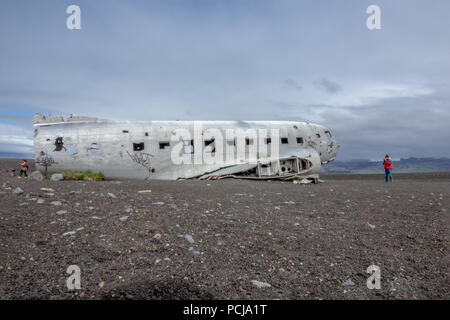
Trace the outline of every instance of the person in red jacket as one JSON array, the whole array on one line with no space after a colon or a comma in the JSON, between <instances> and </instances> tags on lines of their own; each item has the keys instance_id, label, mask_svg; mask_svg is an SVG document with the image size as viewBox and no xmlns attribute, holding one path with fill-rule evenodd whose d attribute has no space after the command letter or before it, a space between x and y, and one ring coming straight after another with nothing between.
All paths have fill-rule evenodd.
<instances>
[{"instance_id":1,"label":"person in red jacket","mask_svg":"<svg viewBox=\"0 0 450 320\"><path fill-rule=\"evenodd\" d=\"M25 174L25 177L27 177L28 165L27 160L24 160L20 163L21 167L20 176L22 176L22 174Z\"/></svg>"},{"instance_id":2,"label":"person in red jacket","mask_svg":"<svg viewBox=\"0 0 450 320\"><path fill-rule=\"evenodd\" d=\"M386 155L383 163L385 171L385 180L387 184L389 179L390 182L393 182L393 178L392 173L393 162L389 155Z\"/></svg>"}]
</instances>

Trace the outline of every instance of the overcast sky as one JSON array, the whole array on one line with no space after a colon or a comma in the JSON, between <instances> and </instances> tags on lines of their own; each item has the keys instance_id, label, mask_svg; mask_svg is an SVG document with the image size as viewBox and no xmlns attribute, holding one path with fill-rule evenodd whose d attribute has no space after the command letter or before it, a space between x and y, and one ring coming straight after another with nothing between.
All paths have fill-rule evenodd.
<instances>
[{"instance_id":1,"label":"overcast sky","mask_svg":"<svg viewBox=\"0 0 450 320\"><path fill-rule=\"evenodd\" d=\"M0 3L0 152L33 153L32 115L37 112L58 115L78 114L118 120L279 120L310 121L328 126L341 147L338 159L345 160L356 158L380 159L387 153L395 157L450 157L450 1L350 0L343 1L223 0L96 1L62 0L35 1L5 0ZM81 30L68 30L66 26L66 9L71 3L81 7ZM373 3L381 7L381 30L370 30L366 27L367 7Z\"/></svg>"}]
</instances>

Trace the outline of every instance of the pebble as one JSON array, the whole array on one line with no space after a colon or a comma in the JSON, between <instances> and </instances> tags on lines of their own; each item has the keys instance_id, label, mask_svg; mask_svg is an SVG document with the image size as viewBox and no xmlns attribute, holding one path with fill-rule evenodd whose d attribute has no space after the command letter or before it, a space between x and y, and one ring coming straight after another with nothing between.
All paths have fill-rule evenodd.
<instances>
[{"instance_id":1,"label":"pebble","mask_svg":"<svg viewBox=\"0 0 450 320\"><path fill-rule=\"evenodd\" d=\"M51 204L57 206L61 205L62 203L59 201L52 201Z\"/></svg>"},{"instance_id":2,"label":"pebble","mask_svg":"<svg viewBox=\"0 0 450 320\"><path fill-rule=\"evenodd\" d=\"M351 280L349 279L345 281L343 285L346 287L354 287L355 285L355 283Z\"/></svg>"},{"instance_id":3,"label":"pebble","mask_svg":"<svg viewBox=\"0 0 450 320\"><path fill-rule=\"evenodd\" d=\"M129 216L123 216L119 218L120 221L124 222L128 220Z\"/></svg>"},{"instance_id":4,"label":"pebble","mask_svg":"<svg viewBox=\"0 0 450 320\"><path fill-rule=\"evenodd\" d=\"M271 284L264 282L263 282L256 280L251 280L252 284L258 287L259 288L271 287Z\"/></svg>"},{"instance_id":5,"label":"pebble","mask_svg":"<svg viewBox=\"0 0 450 320\"><path fill-rule=\"evenodd\" d=\"M73 235L77 232L73 231L68 231L70 232L66 232L62 234L64 236Z\"/></svg>"},{"instance_id":6,"label":"pebble","mask_svg":"<svg viewBox=\"0 0 450 320\"><path fill-rule=\"evenodd\" d=\"M189 243L193 243L195 242L192 236L188 234L187 233L184 237Z\"/></svg>"},{"instance_id":7,"label":"pebble","mask_svg":"<svg viewBox=\"0 0 450 320\"><path fill-rule=\"evenodd\" d=\"M161 239L161 234L158 233L154 235L153 238L157 239L157 240Z\"/></svg>"},{"instance_id":8,"label":"pebble","mask_svg":"<svg viewBox=\"0 0 450 320\"><path fill-rule=\"evenodd\" d=\"M108 197L111 198L115 199L117 197L112 193L107 193Z\"/></svg>"},{"instance_id":9,"label":"pebble","mask_svg":"<svg viewBox=\"0 0 450 320\"><path fill-rule=\"evenodd\" d=\"M18 188L15 188L13 192L15 192L13 193L20 195L18 194L23 194L24 192L20 187L16 187Z\"/></svg>"}]
</instances>

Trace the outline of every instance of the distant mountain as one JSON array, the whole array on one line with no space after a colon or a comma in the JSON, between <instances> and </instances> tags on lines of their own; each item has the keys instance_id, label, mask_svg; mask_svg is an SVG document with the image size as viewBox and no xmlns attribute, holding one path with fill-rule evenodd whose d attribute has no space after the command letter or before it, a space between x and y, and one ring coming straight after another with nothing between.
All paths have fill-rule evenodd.
<instances>
[{"instance_id":1,"label":"distant mountain","mask_svg":"<svg viewBox=\"0 0 450 320\"><path fill-rule=\"evenodd\" d=\"M0 152L0 158L8 158L25 159L34 159L34 155L32 154L16 153L4 152Z\"/></svg>"},{"instance_id":2,"label":"distant mountain","mask_svg":"<svg viewBox=\"0 0 450 320\"><path fill-rule=\"evenodd\" d=\"M399 173L430 172L441 172L450 171L450 158L408 158L404 159L402 158L398 161L394 161L393 171ZM383 172L383 160L379 161L372 161L364 159L354 159L356 160L342 161L334 161L322 167L322 173L343 174L357 174L378 173Z\"/></svg>"}]
</instances>

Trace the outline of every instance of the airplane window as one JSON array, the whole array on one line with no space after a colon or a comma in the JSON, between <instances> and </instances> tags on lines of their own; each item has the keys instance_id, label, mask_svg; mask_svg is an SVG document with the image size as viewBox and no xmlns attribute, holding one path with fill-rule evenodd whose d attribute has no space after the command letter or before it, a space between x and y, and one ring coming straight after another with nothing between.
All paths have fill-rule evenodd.
<instances>
[{"instance_id":1,"label":"airplane window","mask_svg":"<svg viewBox=\"0 0 450 320\"><path fill-rule=\"evenodd\" d=\"M266 144L271 144L271 138L266 138L265 141Z\"/></svg>"},{"instance_id":2,"label":"airplane window","mask_svg":"<svg viewBox=\"0 0 450 320\"><path fill-rule=\"evenodd\" d=\"M246 138L246 145L254 144L253 143L253 139Z\"/></svg>"},{"instance_id":3,"label":"airplane window","mask_svg":"<svg viewBox=\"0 0 450 320\"><path fill-rule=\"evenodd\" d=\"M284 144L288 144L288 138L281 138L281 143Z\"/></svg>"},{"instance_id":4,"label":"airplane window","mask_svg":"<svg viewBox=\"0 0 450 320\"><path fill-rule=\"evenodd\" d=\"M205 145L205 152L211 152L211 153L215 152L215 146L214 141L216 140L212 139L210 140L206 140L204 141Z\"/></svg>"},{"instance_id":5,"label":"airplane window","mask_svg":"<svg viewBox=\"0 0 450 320\"><path fill-rule=\"evenodd\" d=\"M304 142L302 137L297 137L297 143L299 144L303 144L303 142Z\"/></svg>"},{"instance_id":6,"label":"airplane window","mask_svg":"<svg viewBox=\"0 0 450 320\"><path fill-rule=\"evenodd\" d=\"M169 142L159 142L159 148L165 150L166 150L170 149L170 145Z\"/></svg>"},{"instance_id":7,"label":"airplane window","mask_svg":"<svg viewBox=\"0 0 450 320\"><path fill-rule=\"evenodd\" d=\"M133 143L133 151L142 151L144 148L144 143Z\"/></svg>"}]
</instances>

